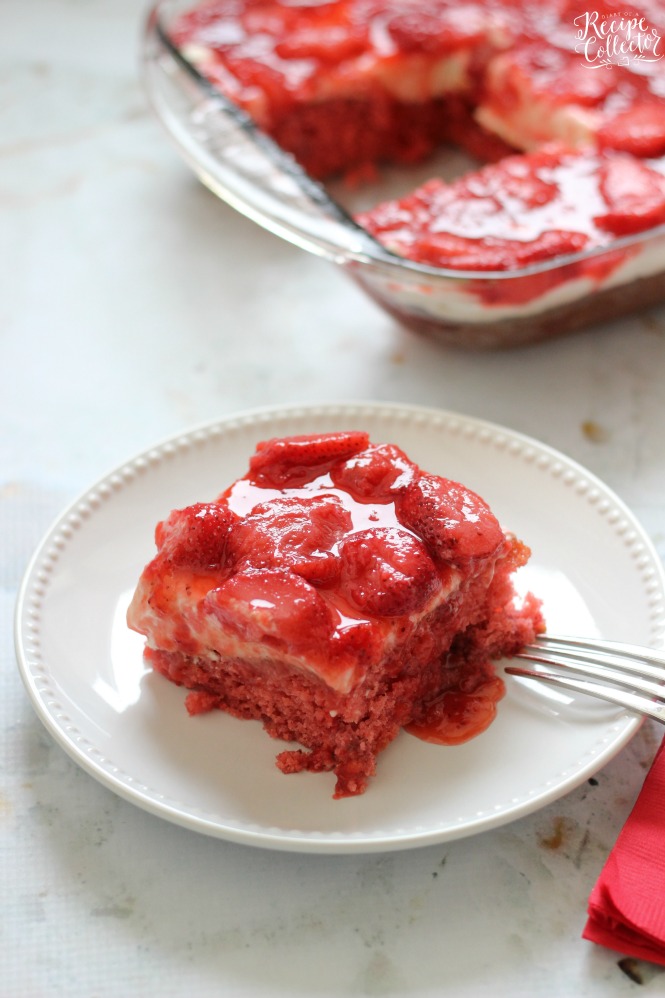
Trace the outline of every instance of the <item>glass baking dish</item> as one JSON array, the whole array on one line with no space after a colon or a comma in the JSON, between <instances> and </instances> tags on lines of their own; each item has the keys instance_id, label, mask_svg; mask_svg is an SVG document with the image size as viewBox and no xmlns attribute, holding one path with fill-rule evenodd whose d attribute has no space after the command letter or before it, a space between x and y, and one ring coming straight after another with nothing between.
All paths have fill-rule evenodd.
<instances>
[{"instance_id":1,"label":"glass baking dish","mask_svg":"<svg viewBox=\"0 0 665 998\"><path fill-rule=\"evenodd\" d=\"M241 111L198 74L169 39L171 19L192 5L192 0L162 0L150 10L145 27L143 50L143 77L151 105L186 161L204 184L228 204L273 233L340 266L378 304L405 326L429 335L446 345L472 350L514 347L558 336L665 301L665 225L612 241L611 245L551 259L517 270L491 272L457 271L418 264L390 253L352 219L358 197L339 183L324 185L313 180ZM362 189L363 204L372 203L372 184ZM429 166L426 176L435 174L434 166Z\"/></svg>"}]
</instances>

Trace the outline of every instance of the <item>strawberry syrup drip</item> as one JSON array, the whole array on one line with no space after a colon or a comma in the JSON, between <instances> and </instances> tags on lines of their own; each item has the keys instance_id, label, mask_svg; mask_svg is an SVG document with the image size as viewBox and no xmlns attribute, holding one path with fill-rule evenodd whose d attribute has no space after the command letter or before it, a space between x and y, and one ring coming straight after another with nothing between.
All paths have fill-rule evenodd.
<instances>
[{"instance_id":1,"label":"strawberry syrup drip","mask_svg":"<svg viewBox=\"0 0 665 998\"><path fill-rule=\"evenodd\" d=\"M440 745L457 745L469 740L486 730L496 716L498 703L505 694L505 685L501 677L493 676L483 681L472 693L457 689L449 690L429 707L424 720L407 725L405 729L408 733L428 742Z\"/></svg>"}]
</instances>

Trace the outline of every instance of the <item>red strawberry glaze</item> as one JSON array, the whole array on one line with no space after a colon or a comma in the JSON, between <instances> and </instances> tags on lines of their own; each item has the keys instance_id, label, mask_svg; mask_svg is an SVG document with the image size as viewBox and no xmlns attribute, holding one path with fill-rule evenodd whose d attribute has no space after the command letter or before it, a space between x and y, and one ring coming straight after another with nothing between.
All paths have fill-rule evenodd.
<instances>
[{"instance_id":1,"label":"red strawberry glaze","mask_svg":"<svg viewBox=\"0 0 665 998\"><path fill-rule=\"evenodd\" d=\"M572 256L586 250L607 248L608 252L574 261L569 264L502 283L477 281L472 291L488 304L528 302L567 280L584 278L597 285L636 252L640 246L610 253L614 237L645 231L665 221L665 177L651 165L614 151L572 150L552 144L527 155L509 157L448 184L433 179L400 200L385 202L359 216L360 223L391 250L414 261L434 266L469 271L512 271L557 257Z\"/></svg>"},{"instance_id":2,"label":"red strawberry glaze","mask_svg":"<svg viewBox=\"0 0 665 998\"><path fill-rule=\"evenodd\" d=\"M626 110L611 117L600 125L597 134L598 145L602 148L607 148L631 154L639 158L661 157L665 155L665 108L662 100L653 99L636 102Z\"/></svg>"},{"instance_id":3,"label":"red strawberry glaze","mask_svg":"<svg viewBox=\"0 0 665 998\"><path fill-rule=\"evenodd\" d=\"M573 104L589 108L597 107L616 92L614 66L602 66L590 71L578 53L551 45L545 45L542 38L521 42L508 52L498 56L489 71L496 73L499 66L502 71L502 78L508 85L505 90L492 89L490 98L493 103L502 104L507 107L519 105L528 93L530 99L546 97L554 105ZM549 123L543 120L542 126L547 128Z\"/></svg>"},{"instance_id":4,"label":"red strawberry glaze","mask_svg":"<svg viewBox=\"0 0 665 998\"><path fill-rule=\"evenodd\" d=\"M505 695L505 685L502 679L495 675L483 676L479 674L478 685L471 690L456 689L447 692L428 707L422 720L415 721L405 726L407 732L425 741L443 745L456 745L467 741L485 731L496 717L498 703Z\"/></svg>"},{"instance_id":5,"label":"red strawberry glaze","mask_svg":"<svg viewBox=\"0 0 665 998\"><path fill-rule=\"evenodd\" d=\"M331 469L331 479L335 486L348 492L358 501L368 500L391 501L412 482L418 473L417 467L400 448L390 444L369 444L362 452L337 465Z\"/></svg>"},{"instance_id":6,"label":"red strawberry glaze","mask_svg":"<svg viewBox=\"0 0 665 998\"><path fill-rule=\"evenodd\" d=\"M179 566L202 570L220 568L225 565L227 558L227 549L231 528L236 518L230 510L215 503L197 503L182 511L174 511L168 519L157 526L155 533L155 542L165 557Z\"/></svg>"},{"instance_id":7,"label":"red strawberry glaze","mask_svg":"<svg viewBox=\"0 0 665 998\"><path fill-rule=\"evenodd\" d=\"M355 171L377 161L416 162L455 133L458 141L492 153L497 142L477 127L467 112L465 129L460 127L460 104L453 116L441 103L442 98L470 98L477 86L479 66L490 53L507 45L502 11L478 4L464 4L461 10L453 0L429 2L424 12L408 0L342 0L293 4L284 0L240 3L235 0L212 0L179 17L171 29L172 38L196 64L202 73L245 110L315 177Z\"/></svg>"},{"instance_id":8,"label":"red strawberry glaze","mask_svg":"<svg viewBox=\"0 0 665 998\"><path fill-rule=\"evenodd\" d=\"M397 502L397 516L402 523L423 539L431 553L442 563L462 565L472 560L489 557L496 553L505 539L498 522L485 502L477 495L458 483L433 475L421 474L399 496Z\"/></svg>"},{"instance_id":9,"label":"red strawberry glaze","mask_svg":"<svg viewBox=\"0 0 665 998\"><path fill-rule=\"evenodd\" d=\"M498 689L489 660L514 651L543 627L539 609L533 598L516 606L511 574L528 558L528 549L502 530L485 501L459 484L424 472L394 444L372 444L364 432L341 432L270 440L258 445L247 475L233 483L215 500L172 512L156 529L157 554L144 570L128 613L129 625L147 637L147 658L156 670L191 691L186 706L192 715L217 707L238 717L260 719L270 735L302 744L277 756L283 772L333 770L337 776L336 797L361 793L375 770L377 754L408 724L435 741L457 741L488 724Z\"/></svg>"},{"instance_id":10,"label":"red strawberry glaze","mask_svg":"<svg viewBox=\"0 0 665 998\"><path fill-rule=\"evenodd\" d=\"M605 206L597 181L598 157L553 145L528 155L510 157L447 184L437 180L431 180L401 200L385 202L359 216L359 220L375 237L400 254L423 263L466 270L505 270L528 265L553 256L574 253L607 240L594 223L594 214L600 214Z\"/></svg>"},{"instance_id":11,"label":"red strawberry glaze","mask_svg":"<svg viewBox=\"0 0 665 998\"><path fill-rule=\"evenodd\" d=\"M646 164L626 156L617 156L602 162L599 172L599 188L608 209L593 219L598 227L620 236L659 225L665 222L665 176L649 168Z\"/></svg>"},{"instance_id":12,"label":"red strawberry glaze","mask_svg":"<svg viewBox=\"0 0 665 998\"><path fill-rule=\"evenodd\" d=\"M377 527L352 533L339 544L339 554L341 563L340 580L340 592L348 603L362 614L379 617L396 617L423 611L442 588L442 580L432 559L423 545L412 533L396 527Z\"/></svg>"},{"instance_id":13,"label":"red strawberry glaze","mask_svg":"<svg viewBox=\"0 0 665 998\"><path fill-rule=\"evenodd\" d=\"M365 448L369 441L367 433L359 432L334 433L269 440L258 444L256 454L250 459L250 474L257 485L278 487L294 486L308 482L318 475L328 472L334 464L347 459Z\"/></svg>"}]
</instances>

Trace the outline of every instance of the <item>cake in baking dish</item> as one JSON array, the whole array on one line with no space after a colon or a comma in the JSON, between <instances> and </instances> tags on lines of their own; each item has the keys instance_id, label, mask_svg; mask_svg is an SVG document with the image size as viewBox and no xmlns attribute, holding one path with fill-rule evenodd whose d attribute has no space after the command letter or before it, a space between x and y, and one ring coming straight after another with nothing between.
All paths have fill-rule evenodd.
<instances>
[{"instance_id":1,"label":"cake in baking dish","mask_svg":"<svg viewBox=\"0 0 665 998\"><path fill-rule=\"evenodd\" d=\"M560 141L571 147L592 145L649 157L665 155L665 16L662 5L650 0L617 8L607 0L589 5L581 0L544 0L538 3L513 0L298 0L205 0L181 16L172 28L173 40L202 72L301 162L313 176L323 177L380 160L409 161L421 159L437 144L449 140L468 149L485 161L497 159L510 150L528 151L549 141Z\"/></svg>"},{"instance_id":2,"label":"cake in baking dish","mask_svg":"<svg viewBox=\"0 0 665 998\"><path fill-rule=\"evenodd\" d=\"M355 213L356 221L396 256L444 271L449 284L378 276L360 269L350 272L381 305L411 327L440 336L445 326L453 343L499 345L552 336L662 299L663 244L655 231L665 220L665 12L655 0L616 7L608 0L588 5L580 0L460 0L203 0L177 18L170 30L175 43L200 71L318 179L342 175L355 182L374 175L380 162L413 163L450 144L472 155L466 173L451 182L436 177L397 199L371 203Z\"/></svg>"},{"instance_id":3,"label":"cake in baking dish","mask_svg":"<svg viewBox=\"0 0 665 998\"><path fill-rule=\"evenodd\" d=\"M517 600L512 577L530 554L523 543L504 531L486 503L466 486L422 470L394 444L371 443L365 431L344 431L267 440L258 445L246 473L216 498L173 511L156 528L157 553L143 571L128 612L128 625L146 637L146 660L156 671L189 690L185 703L191 715L217 708L237 717L258 720L272 737L297 744L280 751L276 761L283 772L332 771L336 776L335 798L361 794L375 771L377 755L404 729L435 742L456 743L481 732L492 720L504 686L493 670L492 660L514 653L543 627L539 603L532 595Z\"/></svg>"}]
</instances>

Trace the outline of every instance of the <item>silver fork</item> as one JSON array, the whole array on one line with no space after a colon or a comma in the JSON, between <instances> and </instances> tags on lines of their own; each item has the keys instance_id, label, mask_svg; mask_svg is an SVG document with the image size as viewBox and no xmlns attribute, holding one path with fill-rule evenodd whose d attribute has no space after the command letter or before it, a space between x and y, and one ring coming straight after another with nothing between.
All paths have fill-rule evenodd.
<instances>
[{"instance_id":1,"label":"silver fork","mask_svg":"<svg viewBox=\"0 0 665 998\"><path fill-rule=\"evenodd\" d=\"M606 640L553 636L544 634L514 657L546 668L529 669L507 664L504 670L508 674L555 684L577 692L581 692L641 713L665 724L665 653L660 654L649 648Z\"/></svg>"}]
</instances>

